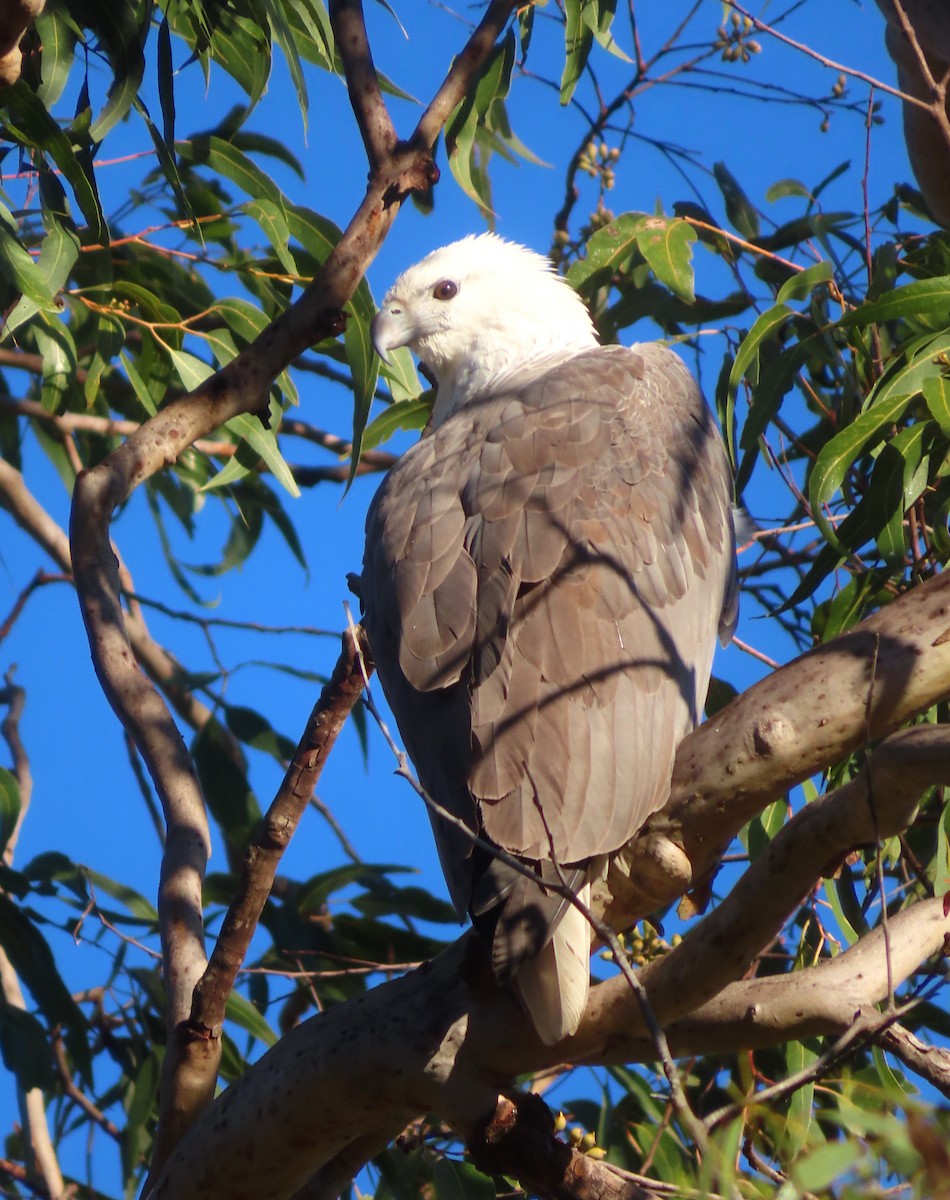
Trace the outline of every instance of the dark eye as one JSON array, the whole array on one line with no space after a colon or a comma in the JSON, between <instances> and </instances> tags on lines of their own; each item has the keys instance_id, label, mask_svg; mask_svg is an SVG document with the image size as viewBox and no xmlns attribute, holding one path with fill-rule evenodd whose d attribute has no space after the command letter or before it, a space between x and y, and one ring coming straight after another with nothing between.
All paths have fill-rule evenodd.
<instances>
[{"instance_id":1,"label":"dark eye","mask_svg":"<svg viewBox=\"0 0 950 1200\"><path fill-rule=\"evenodd\" d=\"M458 284L451 280L444 280L436 284L433 290L432 294L435 299L442 301L446 301L450 300L456 296L458 292Z\"/></svg>"}]
</instances>

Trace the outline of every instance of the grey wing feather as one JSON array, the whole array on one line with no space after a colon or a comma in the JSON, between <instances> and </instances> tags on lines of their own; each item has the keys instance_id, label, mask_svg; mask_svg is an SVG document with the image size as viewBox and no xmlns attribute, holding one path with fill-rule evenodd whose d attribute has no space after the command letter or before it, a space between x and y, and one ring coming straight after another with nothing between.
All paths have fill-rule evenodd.
<instances>
[{"instance_id":1,"label":"grey wing feather","mask_svg":"<svg viewBox=\"0 0 950 1200\"><path fill-rule=\"evenodd\" d=\"M650 343L632 350L604 346L578 355L511 393L466 406L411 449L390 472L370 510L362 585L366 625L382 684L422 783L434 799L489 840L526 860L581 864L621 848L666 800L677 743L700 718L718 623L727 635L734 617L735 579L729 472L722 443L694 381L677 355ZM514 888L512 881L484 874L462 834L435 820L442 861L457 906L487 911Z\"/></svg>"}]
</instances>

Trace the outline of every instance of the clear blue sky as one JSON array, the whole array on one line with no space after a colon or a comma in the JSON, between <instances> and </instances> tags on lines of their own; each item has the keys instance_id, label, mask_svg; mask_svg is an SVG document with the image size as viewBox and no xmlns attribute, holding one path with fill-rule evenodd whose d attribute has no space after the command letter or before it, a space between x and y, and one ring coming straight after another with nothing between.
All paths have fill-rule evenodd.
<instances>
[{"instance_id":1,"label":"clear blue sky","mask_svg":"<svg viewBox=\"0 0 950 1200\"><path fill-rule=\"evenodd\" d=\"M22 728L34 776L33 806L16 852L19 864L51 846L155 898L160 850L128 766L122 733L95 682L73 590L58 584L37 592L3 648L2 668L14 661L29 696ZM765 205L764 191L779 178L796 177L813 186L845 159L853 164L825 198L825 208L860 210L865 146L864 122L852 113L834 116L828 133L819 133L821 114L778 102L766 106L699 91L690 85L656 88L639 101L634 132L648 139L672 139L696 154L704 172L723 159L754 200L782 222L799 212L793 199ZM338 488L326 484L289 503L303 537L311 571L306 577L279 538L269 536L241 571L197 585L222 618L341 629L346 573L360 567L363 516L377 481L363 478L342 502ZM270 87L248 127L285 139L307 168L307 185L277 167L272 173L294 202L308 204L344 225L362 197L366 171L342 84L330 77L309 71L310 113L307 141L285 67L278 61ZM404 862L420 868L423 882L444 894L425 814L409 788L393 779L388 751L375 735L366 772L352 731L344 732L319 788L366 861ZM548 246L552 215L562 202L564 161L584 129L579 114L559 112L556 94L537 78L516 81L509 108L514 131L550 167L495 165L497 232L543 251ZM434 5L399 5L409 42L380 4L369 4L370 29L379 68L416 97L427 101L467 33L466 24ZM812 0L783 27L791 36L889 83L895 75L883 47L883 20L872 0ZM484 227L476 207L460 194L446 168L430 218L407 205L368 276L377 299L400 270L432 248ZM236 671L226 687L229 700L263 706L275 727L296 740L315 697L314 687L257 666ZM643 210L697 196L646 141L635 141L619 165L613 210ZM140 592L185 607L160 559L142 497L134 497L113 530ZM760 37L764 50L749 66L728 70L731 82L753 75L780 88L827 96L838 74ZM328 673L337 655L337 640L286 638L277 650L246 635L216 633L217 653L228 666L276 654L299 668ZM909 180L896 101L881 95L886 123L874 129L869 180L872 206L884 202L894 180ZM178 136L211 127L236 99L233 88L216 76L206 96L197 65L178 80ZM52 564L6 520L0 556L0 618L37 568ZM309 815L287 857L287 872L301 878L340 861L339 847L316 813ZM303 419L342 435L349 430L350 397L310 376L300 379ZM32 439L24 450L41 501L65 529L69 498ZM57 945L69 982L76 987L101 979L102 951L62 934ZM210 663L203 634L154 614L151 631L191 665ZM685 4L638 5L645 51L672 29ZM528 67L540 77L558 72L555 23L539 19ZM147 131L134 117L103 148L104 158L150 148ZM781 660L790 652L765 621L745 622L740 635ZM720 657L717 672L743 684L760 675L761 667L731 649ZM99 172L107 210L119 205L133 172L116 166ZM224 536L223 523L213 518L185 560L213 561ZM280 779L277 768L259 764L253 776L259 799L266 806ZM710 175L694 172L709 210L721 216L722 205ZM419 110L405 102L392 105L399 132L408 136ZM0 1081L0 1128L8 1128L14 1097L10 1079ZM694 40L721 21L721 5L707 0ZM159 222L158 214L141 210L125 221L125 233ZM699 292L716 261L699 246L696 253ZM867 85L851 81L850 94L866 101ZM576 211L588 212L596 197L592 186ZM759 492L760 517L768 517L768 492ZM716 344L709 355L714 373L724 348ZM619 81L629 69L617 62L608 73ZM67 1168L82 1173L80 1146ZM225 868L219 851L210 869Z\"/></svg>"}]
</instances>

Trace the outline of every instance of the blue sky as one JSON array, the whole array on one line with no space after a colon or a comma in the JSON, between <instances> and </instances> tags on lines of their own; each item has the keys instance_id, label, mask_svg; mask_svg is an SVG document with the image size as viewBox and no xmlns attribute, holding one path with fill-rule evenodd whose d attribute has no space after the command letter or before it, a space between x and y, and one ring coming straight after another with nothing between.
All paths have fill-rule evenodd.
<instances>
[{"instance_id":1,"label":"blue sky","mask_svg":"<svg viewBox=\"0 0 950 1200\"><path fill-rule=\"evenodd\" d=\"M37 591L3 647L2 669L15 662L29 698L22 728L34 777L33 806L16 851L19 863L52 846L155 897L160 849L128 766L122 733L97 686L72 588L59 583ZM795 177L812 186L846 159L852 164L823 200L826 208L860 210L865 148L864 120L853 114L835 114L827 133L820 133L821 113L778 102L766 105L695 89L695 82L653 89L638 100L634 141L621 161L610 203L617 213L698 197L647 139L675 141L695 155L699 197L720 218L722 203L708 170L723 159L755 202L779 223L798 213L794 199L766 204L765 190L780 178ZM281 540L270 536L240 571L198 585L218 616L236 620L342 629L346 573L360 568L363 516L377 481L361 478L345 499L329 484L288 502L302 535L311 571L305 576ZM560 111L555 93L540 77L558 74L556 24L539 18L528 67L535 76L516 81L508 108L515 132L547 166L495 164L496 231L542 251L549 245L552 215L562 202L564 161L585 128L580 114ZM248 127L285 139L307 168L307 184L277 167L272 174L294 202L305 203L344 225L362 197L366 169L341 81L310 71L310 126L306 136L285 66L278 59L270 87ZM319 790L366 861L405 862L420 869L422 882L444 895L425 813L408 787L393 778L387 749L374 735L367 772L353 731L347 730L327 767ZM422 101L428 100L467 33L466 23L438 6L415 2L398 7L408 40L381 4L368 5L370 32L379 68ZM895 73L883 47L883 20L874 2L812 1L782 26L789 35L891 84ZM434 247L484 227L483 219L445 171L429 218L407 205L368 275L377 300L398 272ZM296 740L315 696L314 687L251 664L236 671L226 684L229 700L262 706L275 727ZM113 529L140 592L185 608L158 554L142 497L134 497ZM760 36L765 51L746 68L723 68L719 89L754 75L780 88L827 96L838 73ZM337 639L286 637L277 648L247 634L215 633L216 652L229 665L277 655L299 668L328 674L337 655ZM872 206L884 203L895 180L909 180L896 100L882 95L885 124L873 129L869 181ZM209 128L238 98L228 82L215 77L208 94L194 65L178 81L178 135ZM0 618L37 568L52 566L39 549L5 520L0 557ZM287 856L287 872L304 877L341 860L338 845L318 815L311 813ZM347 393L308 377L301 378L301 417L345 437L352 405ZM68 520L68 496L32 439L24 450L37 496L64 529ZM156 614L149 618L153 634L189 664L210 662L203 634ZM70 983L80 987L103 973L102 951L62 934L57 947ZM645 51L659 42L687 5L640 4L641 41ZM150 148L148 133L133 117L103 148L105 158ZM744 621L740 635L781 660L789 649L765 621ZM732 649L721 654L716 671L744 685L760 675L762 667ZM116 208L137 169L105 168L99 174L106 209ZM182 550L191 562L212 559L224 535L224 524L213 516L198 545ZM278 768L258 764L253 780L263 806L280 781ZM698 290L713 290L717 261L696 247ZM399 133L408 136L420 110L405 101L391 105ZM721 21L721 6L709 0L695 29L696 42ZM9 1128L14 1097L11 1080L0 1078L0 1128ZM125 220L125 233L158 223L158 215L142 210ZM601 60L605 75L622 80L630 68ZM755 496L763 518L770 514L767 486ZM869 88L852 80L849 94L865 103ZM580 215L596 200L593 185L577 205ZM717 367L725 345L714 345L708 359ZM623 46L626 26L618 20L618 36ZM225 866L219 851L210 869ZM780 11L768 4L766 20Z\"/></svg>"}]
</instances>

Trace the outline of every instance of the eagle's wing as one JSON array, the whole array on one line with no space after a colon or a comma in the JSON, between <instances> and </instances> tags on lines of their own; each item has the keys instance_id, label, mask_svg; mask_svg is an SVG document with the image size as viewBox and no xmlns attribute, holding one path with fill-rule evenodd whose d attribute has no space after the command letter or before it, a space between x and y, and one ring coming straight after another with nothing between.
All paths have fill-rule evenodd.
<instances>
[{"instance_id":1,"label":"eagle's wing","mask_svg":"<svg viewBox=\"0 0 950 1200\"><path fill-rule=\"evenodd\" d=\"M434 799L492 842L527 860L579 865L569 876L577 885L589 861L620 849L667 799L675 748L702 711L719 619L730 620L734 576L729 475L721 440L690 373L674 354L653 344L636 348L598 347L484 402L468 404L410 450L390 472L369 513L363 579L365 622L381 681L422 784ZM508 869L482 862L458 830L434 822L452 898L478 917L520 890ZM556 923L563 905L550 896L541 922Z\"/></svg>"}]
</instances>

